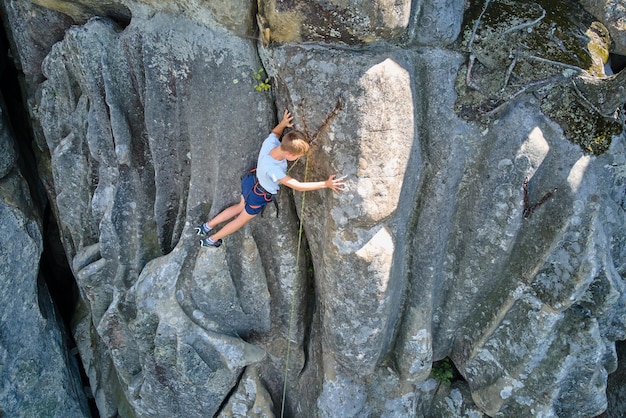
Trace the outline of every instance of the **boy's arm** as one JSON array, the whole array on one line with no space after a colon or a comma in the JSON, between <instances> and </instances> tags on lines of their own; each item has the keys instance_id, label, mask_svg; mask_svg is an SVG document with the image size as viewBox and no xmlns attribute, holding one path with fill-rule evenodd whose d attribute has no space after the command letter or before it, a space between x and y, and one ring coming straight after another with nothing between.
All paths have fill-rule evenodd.
<instances>
[{"instance_id":1,"label":"boy's arm","mask_svg":"<svg viewBox=\"0 0 626 418\"><path fill-rule=\"evenodd\" d=\"M279 180L279 183L291 188L295 190L300 192L317 190L326 188L330 188L335 192L342 192L345 185L343 179L336 179L336 175L331 175L326 181L310 182L301 182L289 176L285 176Z\"/></svg>"},{"instance_id":2,"label":"boy's arm","mask_svg":"<svg viewBox=\"0 0 626 418\"><path fill-rule=\"evenodd\" d=\"M271 133L273 133L278 137L280 138L283 132L286 127L293 127L292 121L293 117L287 109L285 109L282 120L281 121L277 126L272 129Z\"/></svg>"}]
</instances>

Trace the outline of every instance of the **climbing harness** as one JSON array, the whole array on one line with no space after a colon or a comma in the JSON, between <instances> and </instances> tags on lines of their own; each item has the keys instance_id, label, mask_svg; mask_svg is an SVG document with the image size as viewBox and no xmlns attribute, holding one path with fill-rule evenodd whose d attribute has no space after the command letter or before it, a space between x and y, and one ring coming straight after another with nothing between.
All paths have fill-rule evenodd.
<instances>
[{"instance_id":1,"label":"climbing harness","mask_svg":"<svg viewBox=\"0 0 626 418\"><path fill-rule=\"evenodd\" d=\"M256 175L256 168L252 168L245 176L252 176L254 183L254 185L250 191L249 190L245 197L246 202L251 192L258 196L262 196L267 203L273 202L276 210L276 216L278 219L279 213L279 207L278 203L276 199L276 195L269 192L264 189L260 184ZM261 216L263 216L265 205L261 211Z\"/></svg>"}]
</instances>

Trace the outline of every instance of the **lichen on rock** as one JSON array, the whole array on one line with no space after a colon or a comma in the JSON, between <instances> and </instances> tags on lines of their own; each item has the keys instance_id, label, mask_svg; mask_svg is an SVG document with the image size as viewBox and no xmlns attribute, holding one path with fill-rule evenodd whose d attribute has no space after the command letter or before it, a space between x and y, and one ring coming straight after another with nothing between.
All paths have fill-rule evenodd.
<instances>
[{"instance_id":1,"label":"lichen on rock","mask_svg":"<svg viewBox=\"0 0 626 418\"><path fill-rule=\"evenodd\" d=\"M531 94L541 101L543 111L561 125L568 139L578 144L586 151L597 155L607 150L613 136L621 134L625 116L619 110L619 101L610 109L596 109L605 102L592 91L624 87L621 80L607 78L604 71L611 41L607 29L583 9L570 7L569 3L559 0L539 3L510 0L475 2L466 12L463 34L459 47L467 51L469 56L467 65L459 74L456 86L459 96L456 106L457 112L465 118L495 119L514 101Z\"/></svg>"}]
</instances>

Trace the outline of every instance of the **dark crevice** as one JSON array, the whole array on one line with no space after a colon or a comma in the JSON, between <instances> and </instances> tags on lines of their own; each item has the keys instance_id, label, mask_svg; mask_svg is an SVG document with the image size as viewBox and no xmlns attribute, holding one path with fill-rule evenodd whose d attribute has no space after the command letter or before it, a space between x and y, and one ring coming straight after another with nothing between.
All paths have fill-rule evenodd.
<instances>
[{"instance_id":1,"label":"dark crevice","mask_svg":"<svg viewBox=\"0 0 626 418\"><path fill-rule=\"evenodd\" d=\"M623 70L626 66L626 56L611 53L609 56L609 65L614 74L616 74Z\"/></svg>"},{"instance_id":2,"label":"dark crevice","mask_svg":"<svg viewBox=\"0 0 626 418\"><path fill-rule=\"evenodd\" d=\"M240 372L237 378L235 383L228 393L227 393L222 402L217 409L217 410L213 416L215 418L221 414L228 404L231 398L234 394L238 388L247 367L243 367Z\"/></svg>"},{"instance_id":3,"label":"dark crevice","mask_svg":"<svg viewBox=\"0 0 626 418\"><path fill-rule=\"evenodd\" d=\"M303 282L303 291L305 303L305 309L303 323L303 348L304 360L302 368L298 376L302 376L309 364L310 346L309 348L311 338L315 312L317 305L315 283L315 275L313 261L308 246L308 242L305 237L304 242L304 249L306 270Z\"/></svg>"},{"instance_id":4,"label":"dark crevice","mask_svg":"<svg viewBox=\"0 0 626 418\"><path fill-rule=\"evenodd\" d=\"M131 24L132 14L129 8L123 5L114 5L116 6L111 8L106 12L105 16L116 23L120 28L120 29L124 29Z\"/></svg>"},{"instance_id":5,"label":"dark crevice","mask_svg":"<svg viewBox=\"0 0 626 418\"><path fill-rule=\"evenodd\" d=\"M14 140L19 155L17 163L21 173L28 185L33 203L33 212L38 214L42 222L42 239L43 249L40 260L38 291L41 306L46 305L42 310L42 315L56 315L68 350L67 359L76 358L75 363L78 369L83 387L90 387L71 332L70 323L79 295L77 284L68 263L60 238L58 227L46 198L45 190L37 172L37 162L33 148L33 133L21 88L24 74L19 71L10 55L8 39L4 27L0 31L0 102ZM100 417L89 389L86 394L92 417ZM54 313L50 313L45 300L49 298L53 301Z\"/></svg>"},{"instance_id":6,"label":"dark crevice","mask_svg":"<svg viewBox=\"0 0 626 418\"><path fill-rule=\"evenodd\" d=\"M29 187L35 208L41 208L45 206L46 202L45 192L36 170L37 165L31 145L32 141L31 128L29 121L29 116L26 110L25 103L22 99L22 94L19 81L24 79L23 74L18 72L10 55L9 44L4 30L0 30L0 100L5 117L5 121L9 124L9 130L12 134L19 155L18 166Z\"/></svg>"},{"instance_id":7,"label":"dark crevice","mask_svg":"<svg viewBox=\"0 0 626 418\"><path fill-rule=\"evenodd\" d=\"M623 386L626 381L626 356L626 340L615 341L618 364L617 370L608 375L607 390L607 394L608 404L606 412L600 416L604 418L611 418L623 416L623 413L626 409L626 397L623 395L626 394L626 390Z\"/></svg>"},{"instance_id":8,"label":"dark crevice","mask_svg":"<svg viewBox=\"0 0 626 418\"><path fill-rule=\"evenodd\" d=\"M92 18L105 18L114 22L120 31L130 25L132 18L132 13L130 9L124 5L109 2L109 3L98 4L96 3L92 6L84 4L80 4L74 11L74 13L70 16L76 24L83 24L88 20ZM59 13L67 13L63 10L59 9ZM50 7L54 10L54 6Z\"/></svg>"}]
</instances>

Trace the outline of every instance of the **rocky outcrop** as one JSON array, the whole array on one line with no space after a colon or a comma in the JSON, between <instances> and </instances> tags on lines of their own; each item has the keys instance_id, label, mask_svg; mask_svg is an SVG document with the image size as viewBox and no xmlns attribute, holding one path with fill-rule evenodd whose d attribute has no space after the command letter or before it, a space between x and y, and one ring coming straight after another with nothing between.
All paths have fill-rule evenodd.
<instances>
[{"instance_id":1,"label":"rocky outcrop","mask_svg":"<svg viewBox=\"0 0 626 418\"><path fill-rule=\"evenodd\" d=\"M2 264L0 271L0 302L2 306L0 323L0 415L10 417L48 416L53 417L90 417L87 399L79 376L76 358L70 355L67 344L67 339L45 282L38 272L42 251L41 221L31 198L28 186L18 167L18 158L12 132L6 116L3 100L0 109L0 257Z\"/></svg>"},{"instance_id":2,"label":"rocky outcrop","mask_svg":"<svg viewBox=\"0 0 626 418\"><path fill-rule=\"evenodd\" d=\"M252 74L260 65L250 42L161 14L123 30L109 21L97 19L69 31L64 42L54 46L43 65L46 80L40 92L39 119L51 157L53 193L65 245L89 314L76 327L78 341L90 341L95 334L101 341L101 346L81 346L95 362L87 368L95 371L92 377L101 410L114 414L115 408L106 392L116 392L98 377L115 373L132 409L139 415L176 415L196 409L200 417L216 410L247 364L260 362L266 352L234 336L269 331L270 313L268 287L255 241L232 254L199 252L190 225L226 206L237 196L237 179L254 161L249 152L270 129L273 108L268 96L258 94L251 86ZM67 63L64 58L78 53L87 57ZM197 387L197 392L190 392L185 380ZM172 403L171 391L179 399ZM237 123L241 117L250 123ZM227 157L228 166L219 162ZM56 71L60 64L66 71ZM101 361L110 355L110 362Z\"/></svg>"},{"instance_id":3,"label":"rocky outcrop","mask_svg":"<svg viewBox=\"0 0 626 418\"><path fill-rule=\"evenodd\" d=\"M607 78L595 65L609 45L600 24L577 15L568 28L561 27L563 9L504 0L473 5L464 16L464 1L374 2L351 8L340 2L258 2L259 43L249 37L251 22L235 29L218 10L217 4L128 2L106 3L130 19L114 19L86 1L76 2L82 14L70 14L76 24L47 52L33 108L42 173L83 300L75 313L74 332L101 416L272 416L284 409L288 415L335 416L594 416L606 409L606 375L616 369L615 341L625 339L624 237L624 148L620 94L607 100L603 92L624 86L621 78ZM346 176L347 189L341 194L280 192L280 217L271 208L216 249L200 249L192 227L238 200L240 176L254 164L259 145L284 107L293 111L297 126L315 140L310 156L294 164L291 173L299 179L319 180L333 173ZM590 115L590 126L571 132L554 108L569 96ZM455 364L455 380L450 388L434 379L433 363L448 357ZM259 67L267 73L273 89L267 93L254 90ZM579 133L602 132L602 146L587 148ZM587 22L596 48L572 39ZM532 39L553 37L533 50ZM300 219L304 240L299 245Z\"/></svg>"},{"instance_id":4,"label":"rocky outcrop","mask_svg":"<svg viewBox=\"0 0 626 418\"><path fill-rule=\"evenodd\" d=\"M273 0L259 0L257 17L260 31L260 40L266 45L270 42L294 42L309 41L334 43L339 42L354 45L361 45L383 41L404 42L434 45L446 45L454 41L459 31L465 2L457 0L441 1L424 1L412 2L408 0L393 1L389 0L350 3L339 1L302 1L280 2Z\"/></svg>"}]
</instances>

